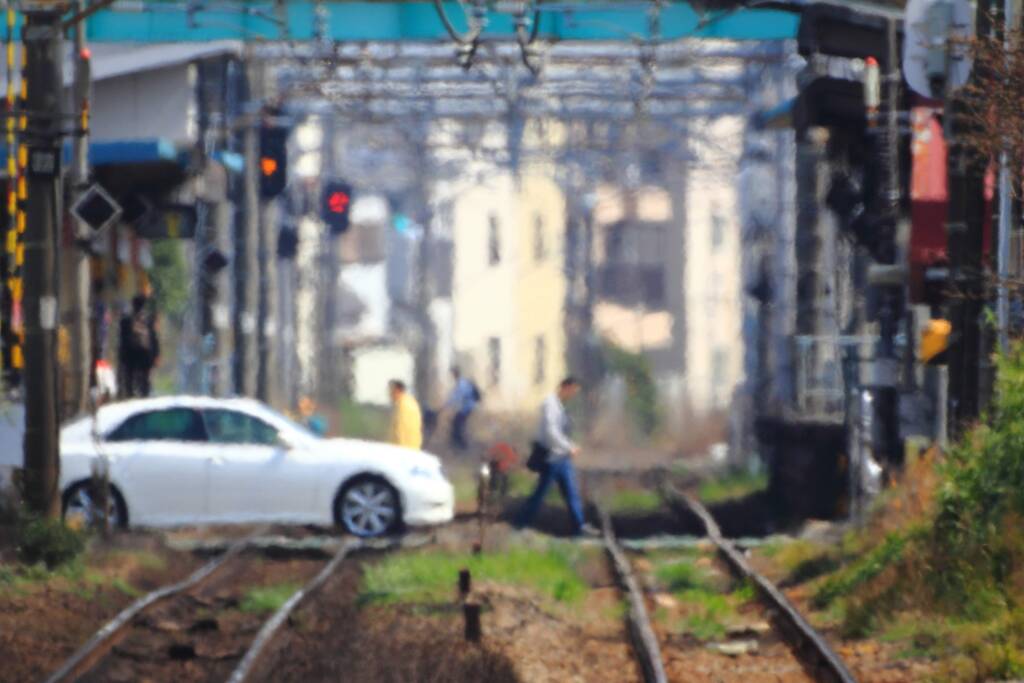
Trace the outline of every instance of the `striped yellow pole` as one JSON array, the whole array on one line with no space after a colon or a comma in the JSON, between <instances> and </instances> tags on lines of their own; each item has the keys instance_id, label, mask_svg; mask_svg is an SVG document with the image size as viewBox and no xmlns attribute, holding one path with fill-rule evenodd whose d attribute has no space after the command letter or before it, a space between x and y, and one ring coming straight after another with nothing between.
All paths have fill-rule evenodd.
<instances>
[{"instance_id":1,"label":"striped yellow pole","mask_svg":"<svg viewBox=\"0 0 1024 683\"><path fill-rule=\"evenodd\" d=\"M19 244L17 228L17 198L16 189L17 169L15 129L16 121L14 117L15 103L15 51L14 38L16 15L11 0L5 0L4 7L6 21L5 46L6 68L5 117L6 165L7 177L5 185L7 199L3 262L3 276L6 281L6 289L2 298L2 322L0 326L3 348L0 359L4 367L17 368L22 361L19 345L16 341L13 319L15 297L20 294L20 282L16 275L16 262Z\"/></svg>"},{"instance_id":2,"label":"striped yellow pole","mask_svg":"<svg viewBox=\"0 0 1024 683\"><path fill-rule=\"evenodd\" d=\"M20 113L18 117L17 136L9 121L8 128L8 140L15 162L14 191L13 196L8 199L9 205L13 202L15 209L15 250L12 268L10 272L10 282L12 305L20 307L23 297L24 238L26 226L26 215L27 187L26 172L28 152L27 148L19 144L19 137L25 133L27 126L25 102L27 94L27 80L24 69L26 62L26 47L22 43L19 74L20 82L18 97L14 96L14 78L8 78L8 101L13 102ZM22 345L24 341L24 328L23 319L18 321L13 330L14 336L11 349L11 368L15 371L20 371L24 364ZM14 52L13 40L15 19L14 13L8 10L7 22L9 39L8 55L12 56ZM10 60L8 66L9 73L13 71L13 60Z\"/></svg>"}]
</instances>

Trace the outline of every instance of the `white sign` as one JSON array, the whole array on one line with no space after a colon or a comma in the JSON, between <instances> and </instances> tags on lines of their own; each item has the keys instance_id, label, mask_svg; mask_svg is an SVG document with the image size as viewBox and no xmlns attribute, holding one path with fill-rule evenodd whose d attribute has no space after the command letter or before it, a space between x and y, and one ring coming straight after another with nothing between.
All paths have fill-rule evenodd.
<instances>
[{"instance_id":1,"label":"white sign","mask_svg":"<svg viewBox=\"0 0 1024 683\"><path fill-rule=\"evenodd\" d=\"M57 317L57 301L56 297L50 296L42 296L39 301L39 311L40 327L44 330L50 331L56 329Z\"/></svg>"},{"instance_id":2,"label":"white sign","mask_svg":"<svg viewBox=\"0 0 1024 683\"><path fill-rule=\"evenodd\" d=\"M924 96L937 99L961 87L966 83L971 71L972 61L968 51L968 42L974 34L974 10L969 0L909 0L906 8L905 21L906 32L903 51L903 69L908 85L916 92ZM945 75L946 93L933 91L932 81L935 77Z\"/></svg>"}]
</instances>

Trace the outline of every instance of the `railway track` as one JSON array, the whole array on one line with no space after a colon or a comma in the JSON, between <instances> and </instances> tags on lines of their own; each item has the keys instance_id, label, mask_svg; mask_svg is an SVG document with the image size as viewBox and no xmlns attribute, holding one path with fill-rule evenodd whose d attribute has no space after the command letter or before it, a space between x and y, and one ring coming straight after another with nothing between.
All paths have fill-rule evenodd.
<instances>
[{"instance_id":1,"label":"railway track","mask_svg":"<svg viewBox=\"0 0 1024 683\"><path fill-rule=\"evenodd\" d=\"M667 678L658 640L652 627L645 603L645 598L634 575L627 556L620 546L613 531L610 516L604 509L599 509L602 529L602 541L620 585L626 596L629 607L627 614L627 628L635 654L643 676L645 683L667 683Z\"/></svg>"},{"instance_id":2,"label":"railway track","mask_svg":"<svg viewBox=\"0 0 1024 683\"><path fill-rule=\"evenodd\" d=\"M707 538L713 543L719 554L737 576L752 583L760 599L772 616L777 628L788 640L793 651L817 680L823 683L857 683L855 679L842 659L832 648L827 641L801 614L783 593L770 581L754 569L735 545L724 537L712 515L696 498L679 491L670 485L663 488L664 497L676 511L695 516L704 526Z\"/></svg>"},{"instance_id":3,"label":"railway track","mask_svg":"<svg viewBox=\"0 0 1024 683\"><path fill-rule=\"evenodd\" d=\"M366 542L355 540L344 541L329 559L266 557L251 551L261 551L264 538L254 535L232 543L225 551L182 580L151 592L135 601L101 628L45 680L49 683L77 681L180 680L184 676L194 680L245 682L257 672L264 655L293 610L315 593L353 553L366 549L389 550L402 545L418 545L419 540ZM289 597L265 620L256 615L243 615L239 607L247 590L276 587L291 589Z\"/></svg>"},{"instance_id":4,"label":"railway track","mask_svg":"<svg viewBox=\"0 0 1024 683\"><path fill-rule=\"evenodd\" d=\"M663 498L676 513L690 516L698 520L704 532L730 570L738 579L747 581L754 586L758 599L769 616L774 628L810 677L823 683L855 683L855 679L843 661L822 635L818 633L774 584L754 570L741 551L723 536L713 516L698 500L670 486L662 486ZM644 594L640 588L627 554L615 536L609 515L598 506L603 535L602 542L628 603L627 626L634 652L641 669L645 683L662 683L667 680L667 659L663 657L657 636L650 620Z\"/></svg>"}]
</instances>

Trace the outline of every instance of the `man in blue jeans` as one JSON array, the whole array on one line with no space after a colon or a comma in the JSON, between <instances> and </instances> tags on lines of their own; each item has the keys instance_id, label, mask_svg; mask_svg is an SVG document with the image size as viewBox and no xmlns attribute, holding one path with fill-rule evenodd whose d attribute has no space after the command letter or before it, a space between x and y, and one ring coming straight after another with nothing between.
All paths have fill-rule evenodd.
<instances>
[{"instance_id":1,"label":"man in blue jeans","mask_svg":"<svg viewBox=\"0 0 1024 683\"><path fill-rule=\"evenodd\" d=\"M551 484L557 483L570 514L574 535L599 535L598 530L585 522L582 503L579 493L572 460L579 455L581 449L570 439L571 422L564 405L577 395L580 389L578 381L570 376L561 382L556 392L545 399L541 409L540 423L535 441L547 451L547 460L540 472L537 486L518 515L515 524L518 529L530 523L538 511Z\"/></svg>"}]
</instances>

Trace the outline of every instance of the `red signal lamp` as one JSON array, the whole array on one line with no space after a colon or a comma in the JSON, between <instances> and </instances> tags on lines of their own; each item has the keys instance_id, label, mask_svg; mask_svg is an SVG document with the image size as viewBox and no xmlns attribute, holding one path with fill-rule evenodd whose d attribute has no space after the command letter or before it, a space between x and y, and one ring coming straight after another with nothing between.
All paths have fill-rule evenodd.
<instances>
[{"instance_id":1,"label":"red signal lamp","mask_svg":"<svg viewBox=\"0 0 1024 683\"><path fill-rule=\"evenodd\" d=\"M264 176L272 176L278 169L278 161L272 157L262 157L260 160L260 165L261 171Z\"/></svg>"},{"instance_id":2,"label":"red signal lamp","mask_svg":"<svg viewBox=\"0 0 1024 683\"><path fill-rule=\"evenodd\" d=\"M345 212L350 202L350 199L347 193L339 190L329 194L328 199L328 208L332 213L341 214Z\"/></svg>"}]
</instances>

